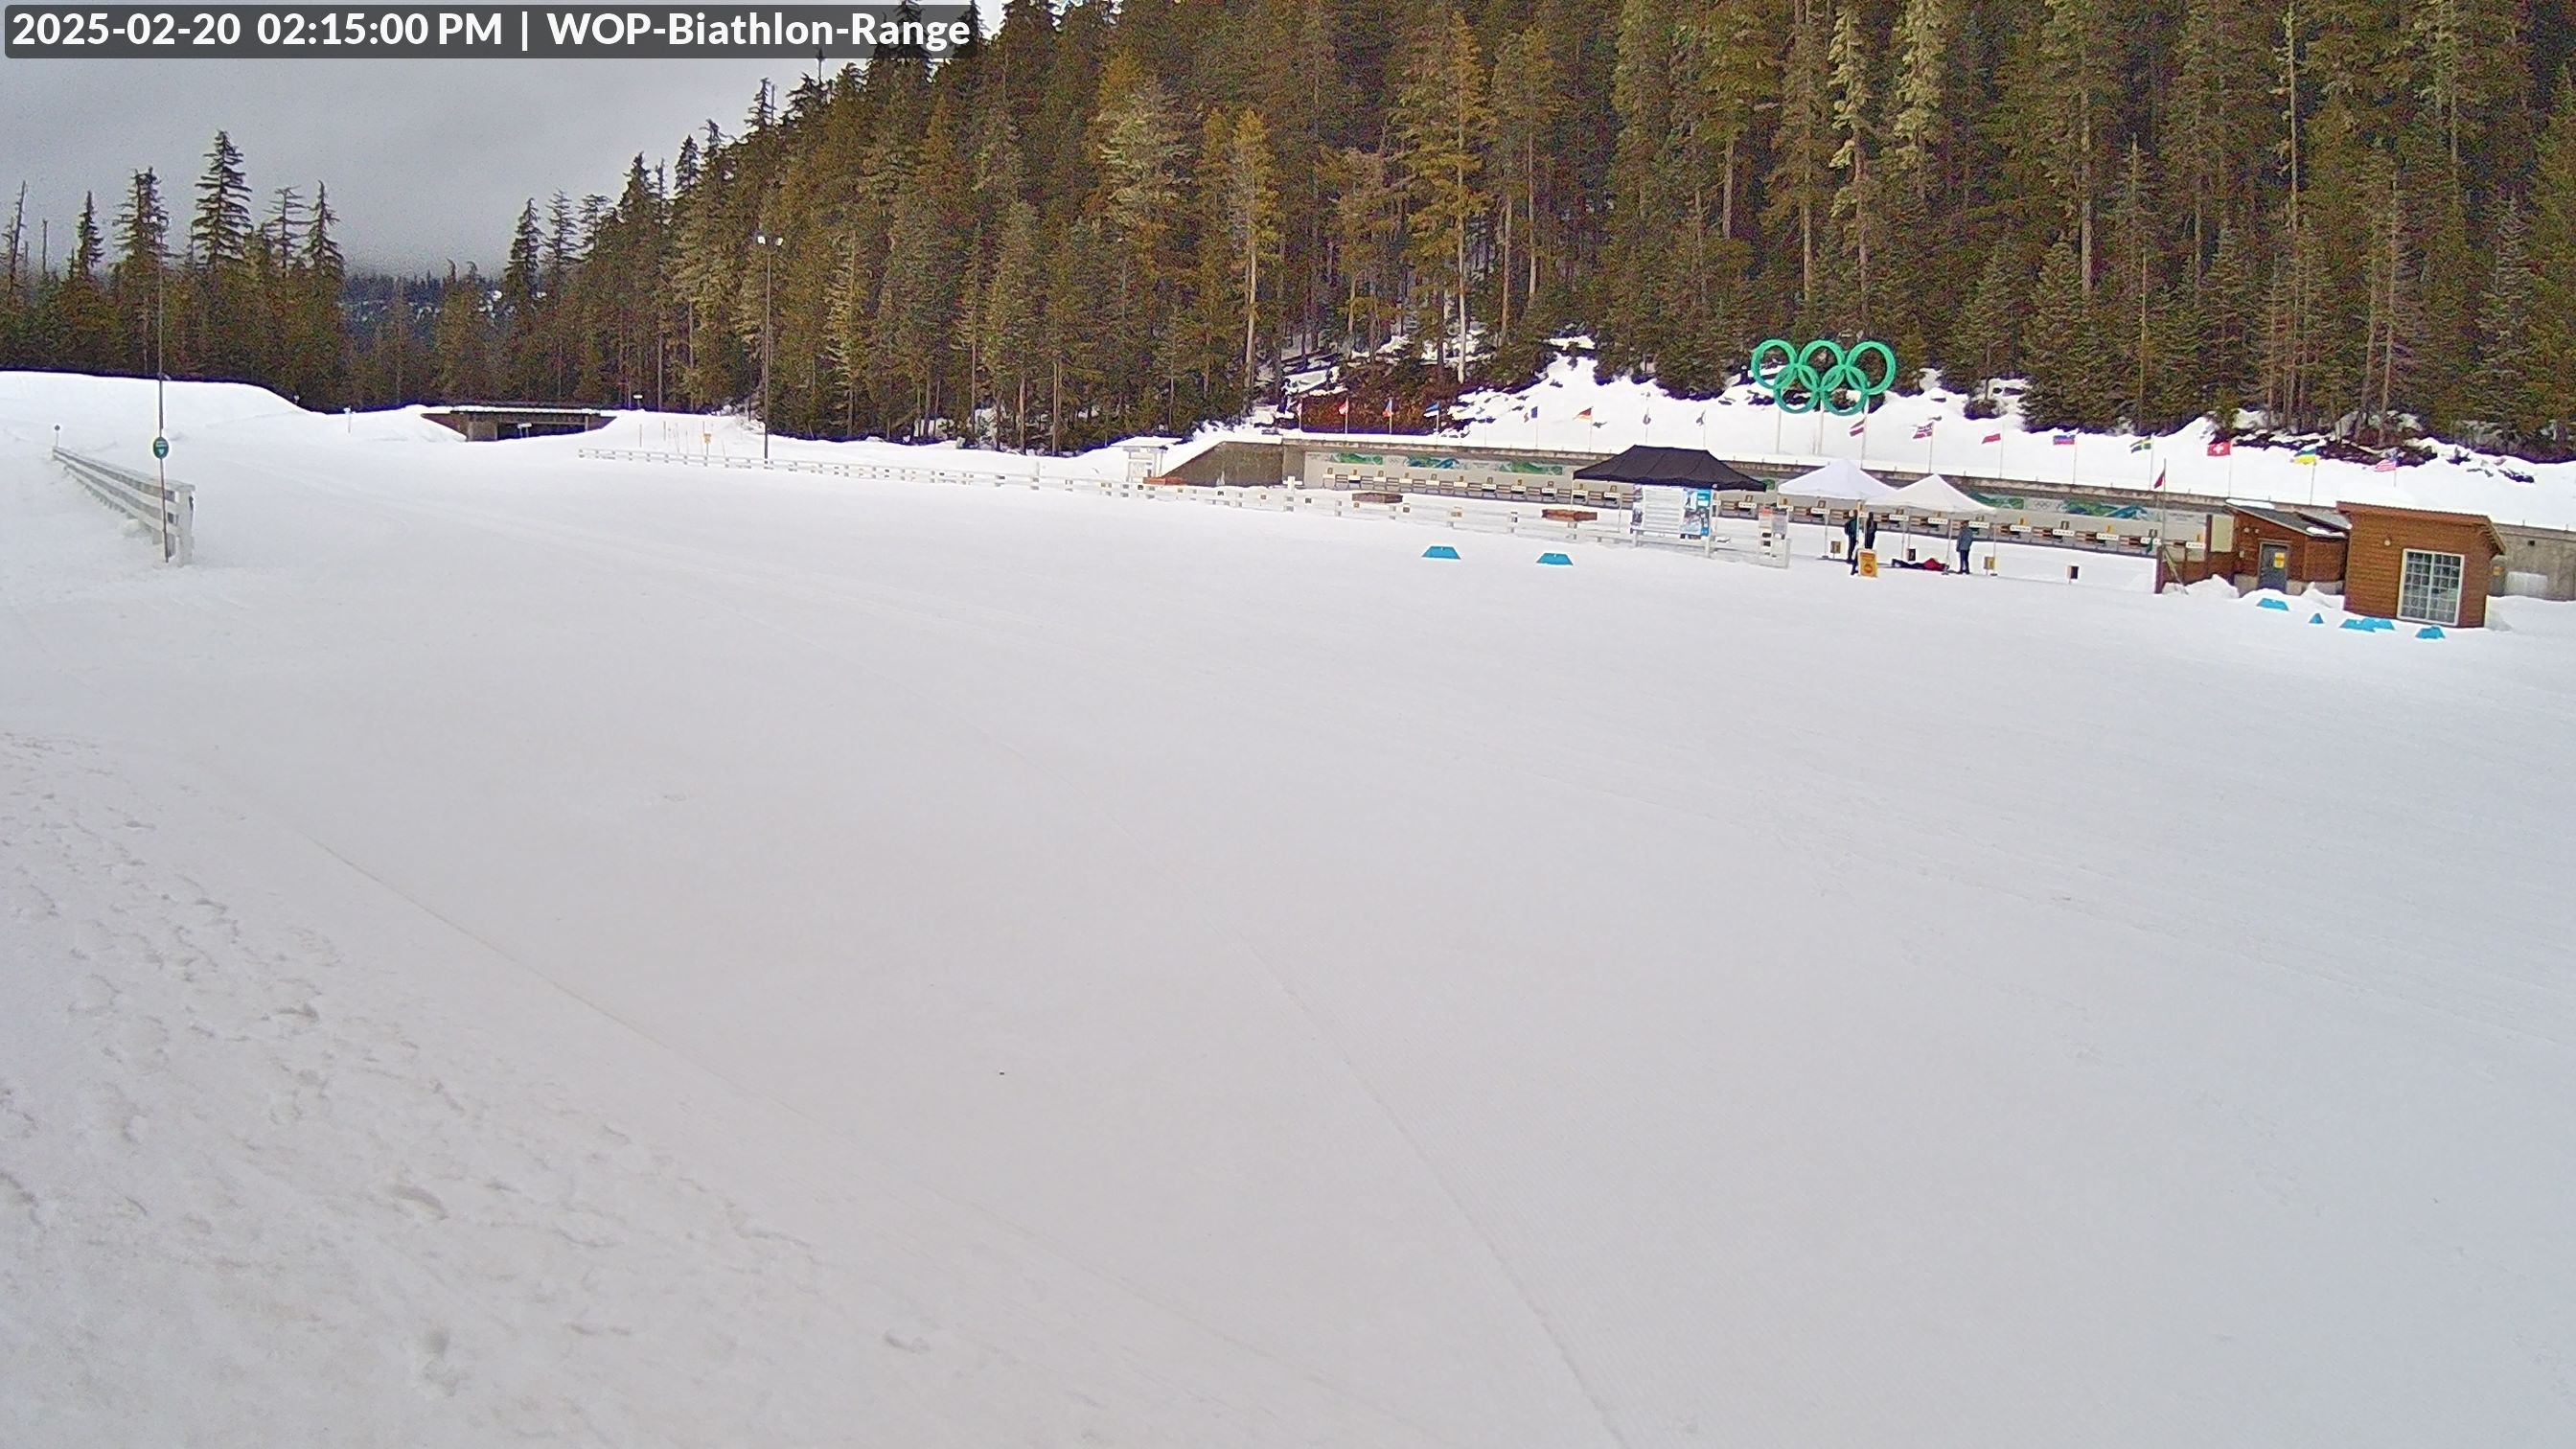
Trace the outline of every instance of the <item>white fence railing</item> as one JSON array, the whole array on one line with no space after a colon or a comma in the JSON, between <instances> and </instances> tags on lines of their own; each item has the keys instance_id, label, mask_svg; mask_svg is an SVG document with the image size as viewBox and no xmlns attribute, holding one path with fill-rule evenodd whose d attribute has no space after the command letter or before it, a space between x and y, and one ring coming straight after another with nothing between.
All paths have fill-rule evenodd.
<instances>
[{"instance_id":1,"label":"white fence railing","mask_svg":"<svg viewBox=\"0 0 2576 1449\"><path fill-rule=\"evenodd\" d=\"M762 470L861 478L948 482L989 486L1040 486L1052 481L1055 486L1063 486L1062 480L1041 480L1034 471L1023 473L1000 469L938 469L921 467L787 458L762 459L757 457L665 450L601 448L580 448L576 453L583 458L678 464L714 468Z\"/></svg>"},{"instance_id":2,"label":"white fence railing","mask_svg":"<svg viewBox=\"0 0 2576 1449\"><path fill-rule=\"evenodd\" d=\"M187 565L193 558L193 488L178 482L164 486L153 478L56 447L52 456L100 501L151 529L163 545L165 561Z\"/></svg>"},{"instance_id":3,"label":"white fence railing","mask_svg":"<svg viewBox=\"0 0 2576 1449\"><path fill-rule=\"evenodd\" d=\"M582 448L577 456L605 460L683 464L716 468L761 469L860 478L1038 489L1155 501L1179 501L1256 510L1413 520L1467 531L1532 537L1544 540L1630 544L1668 542L1634 535L1627 522L1626 509L1617 510L1617 522L1575 522L1543 518L1541 504L1485 505L1441 499L1388 503L1360 501L1353 493L1336 488L1158 483L1086 476L1047 476L1041 472L789 459L742 457L640 449ZM1710 551L1696 538L1685 545L1693 551Z\"/></svg>"}]
</instances>

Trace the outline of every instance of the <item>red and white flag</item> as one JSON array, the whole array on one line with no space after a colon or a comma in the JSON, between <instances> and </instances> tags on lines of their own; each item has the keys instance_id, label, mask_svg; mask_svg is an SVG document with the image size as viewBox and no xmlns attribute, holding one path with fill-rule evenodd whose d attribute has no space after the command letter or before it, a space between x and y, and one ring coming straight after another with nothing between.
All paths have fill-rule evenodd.
<instances>
[{"instance_id":1,"label":"red and white flag","mask_svg":"<svg viewBox=\"0 0 2576 1449\"><path fill-rule=\"evenodd\" d=\"M1580 411L1576 416L1577 420L1592 420L1594 416L1593 409L1588 407Z\"/></svg>"},{"instance_id":2,"label":"red and white flag","mask_svg":"<svg viewBox=\"0 0 2576 1449\"><path fill-rule=\"evenodd\" d=\"M1928 421L1917 426L1914 431L1913 436L1917 441L1931 438L1934 433L1935 424Z\"/></svg>"},{"instance_id":3,"label":"red and white flag","mask_svg":"<svg viewBox=\"0 0 2576 1449\"><path fill-rule=\"evenodd\" d=\"M1983 444L2000 444L2003 440L2004 435L2000 432L1991 432L1982 439Z\"/></svg>"},{"instance_id":4,"label":"red and white flag","mask_svg":"<svg viewBox=\"0 0 2576 1449\"><path fill-rule=\"evenodd\" d=\"M2397 470L2398 463L2394 455L2380 457L2374 465L2374 471L2381 472L2393 472Z\"/></svg>"},{"instance_id":5,"label":"red and white flag","mask_svg":"<svg viewBox=\"0 0 2576 1449\"><path fill-rule=\"evenodd\" d=\"M1864 435L1866 423L1865 419L1853 423L1848 430L1851 436L1858 437Z\"/></svg>"},{"instance_id":6,"label":"red and white flag","mask_svg":"<svg viewBox=\"0 0 2576 1449\"><path fill-rule=\"evenodd\" d=\"M1340 401L1338 410L1341 416L1347 418L1351 410L1351 399L1346 397Z\"/></svg>"},{"instance_id":7,"label":"red and white flag","mask_svg":"<svg viewBox=\"0 0 2576 1449\"><path fill-rule=\"evenodd\" d=\"M2207 456L2218 457L2231 456L2233 447L2232 439L2213 439L2206 447Z\"/></svg>"},{"instance_id":8,"label":"red and white flag","mask_svg":"<svg viewBox=\"0 0 2576 1449\"><path fill-rule=\"evenodd\" d=\"M2167 471L2164 467L2160 467L2152 486L2155 489L2161 490L2166 486Z\"/></svg>"},{"instance_id":9,"label":"red and white flag","mask_svg":"<svg viewBox=\"0 0 2576 1449\"><path fill-rule=\"evenodd\" d=\"M1391 421L1395 415L1395 402L1391 395L1384 404L1384 416Z\"/></svg>"}]
</instances>

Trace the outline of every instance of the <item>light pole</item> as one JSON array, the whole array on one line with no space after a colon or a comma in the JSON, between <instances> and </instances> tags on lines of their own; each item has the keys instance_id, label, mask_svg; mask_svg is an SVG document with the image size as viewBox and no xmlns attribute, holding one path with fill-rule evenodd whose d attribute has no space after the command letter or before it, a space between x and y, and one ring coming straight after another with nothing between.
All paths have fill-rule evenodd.
<instances>
[{"instance_id":1,"label":"light pole","mask_svg":"<svg viewBox=\"0 0 2576 1449\"><path fill-rule=\"evenodd\" d=\"M171 559L170 512L166 473L166 365L164 351L164 306L163 274L165 269L157 255L154 268L155 296L154 356L156 376L156 430L153 448L155 454L161 541L165 564Z\"/></svg>"},{"instance_id":2,"label":"light pole","mask_svg":"<svg viewBox=\"0 0 2576 1449\"><path fill-rule=\"evenodd\" d=\"M762 433L762 459L765 468L770 457L770 384L773 347L772 338L772 262L777 249L783 244L783 237L773 233L756 233L754 240L761 250L763 265L763 324L761 338L760 414Z\"/></svg>"}]
</instances>

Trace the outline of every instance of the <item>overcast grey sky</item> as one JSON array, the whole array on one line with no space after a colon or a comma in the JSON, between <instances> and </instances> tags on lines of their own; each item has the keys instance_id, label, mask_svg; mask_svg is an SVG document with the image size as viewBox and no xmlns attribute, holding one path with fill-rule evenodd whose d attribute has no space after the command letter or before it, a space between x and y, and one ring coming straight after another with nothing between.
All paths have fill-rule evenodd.
<instances>
[{"instance_id":1,"label":"overcast grey sky","mask_svg":"<svg viewBox=\"0 0 2576 1449\"><path fill-rule=\"evenodd\" d=\"M418 270L474 260L489 269L503 252L520 204L555 192L616 194L632 154L661 162L710 116L734 135L762 76L774 76L783 93L810 64L785 60L388 62L328 59L272 62L204 60L46 61L0 59L0 209L27 183L30 252L36 247L36 217L52 218L53 256L62 257L84 191L96 191L104 226L131 171L152 166L164 179L165 204L181 222L213 132L228 130L262 199L276 186L293 185L309 200L315 180L327 182L353 264Z\"/></svg>"}]
</instances>

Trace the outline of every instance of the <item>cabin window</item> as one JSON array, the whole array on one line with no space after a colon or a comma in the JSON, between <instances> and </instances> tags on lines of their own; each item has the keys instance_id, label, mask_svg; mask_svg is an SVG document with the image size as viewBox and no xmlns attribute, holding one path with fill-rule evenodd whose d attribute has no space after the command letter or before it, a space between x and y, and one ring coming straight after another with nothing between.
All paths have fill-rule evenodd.
<instances>
[{"instance_id":1,"label":"cabin window","mask_svg":"<svg viewBox=\"0 0 2576 1449\"><path fill-rule=\"evenodd\" d=\"M2410 549L2405 552L2397 616L2403 620L2444 625L2457 625L2465 565L2464 555Z\"/></svg>"}]
</instances>

